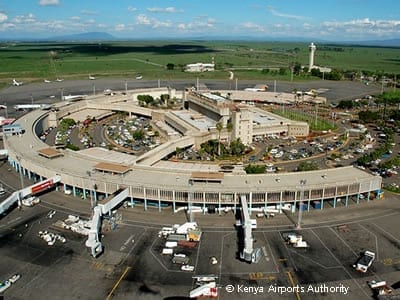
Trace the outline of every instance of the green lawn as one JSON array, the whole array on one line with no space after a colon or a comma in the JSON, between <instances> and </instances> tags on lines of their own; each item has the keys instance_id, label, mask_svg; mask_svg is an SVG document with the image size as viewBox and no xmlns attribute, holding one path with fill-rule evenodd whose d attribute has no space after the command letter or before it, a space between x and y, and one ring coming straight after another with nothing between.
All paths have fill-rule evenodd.
<instances>
[{"instance_id":1,"label":"green lawn","mask_svg":"<svg viewBox=\"0 0 400 300\"><path fill-rule=\"evenodd\" d=\"M319 117L315 118L315 116L313 116L295 111L287 109L285 111L279 110L274 110L273 113L279 115L288 119L299 121L303 121L308 123L310 127L310 130L319 131L328 130L332 130L336 129L336 126L332 123L325 120Z\"/></svg>"},{"instance_id":2,"label":"green lawn","mask_svg":"<svg viewBox=\"0 0 400 300\"><path fill-rule=\"evenodd\" d=\"M145 79L154 79L203 78L228 79L227 68L233 68L237 79L250 79L265 80L269 79L290 80L290 74L287 67L292 63L297 62L308 66L308 43L259 42L231 41L135 41L129 42L80 43L0 43L0 81L6 82L15 77L25 81L41 80L45 78L54 79L58 77L67 78L86 78L88 74L100 76L125 77L134 78L136 74L142 74ZM358 70L381 71L393 73L400 73L400 51L395 48L361 47L333 45L318 45L314 63L325 66L349 70ZM211 62L213 58L216 64L216 72L197 74L189 74L182 72L183 66L190 63L203 62ZM167 63L175 64L174 70L166 70ZM305 80L314 78L295 76L294 80ZM286 69L285 74L279 74L279 68ZM276 71L263 72L260 70L269 68Z\"/></svg>"}]
</instances>

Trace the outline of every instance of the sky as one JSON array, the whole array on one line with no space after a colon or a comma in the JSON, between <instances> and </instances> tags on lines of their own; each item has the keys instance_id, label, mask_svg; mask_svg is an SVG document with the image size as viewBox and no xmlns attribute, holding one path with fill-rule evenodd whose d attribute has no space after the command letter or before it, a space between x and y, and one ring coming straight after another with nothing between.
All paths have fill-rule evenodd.
<instances>
[{"instance_id":1,"label":"sky","mask_svg":"<svg viewBox=\"0 0 400 300\"><path fill-rule=\"evenodd\" d=\"M244 1L226 0L98 0L0 0L0 38L42 38L89 32L106 32L118 38L143 39L152 38L159 39L208 37L255 38L263 38L267 39L296 37L302 39L336 41L349 41L374 40L400 38L400 1L396 0L251 0Z\"/></svg>"}]
</instances>

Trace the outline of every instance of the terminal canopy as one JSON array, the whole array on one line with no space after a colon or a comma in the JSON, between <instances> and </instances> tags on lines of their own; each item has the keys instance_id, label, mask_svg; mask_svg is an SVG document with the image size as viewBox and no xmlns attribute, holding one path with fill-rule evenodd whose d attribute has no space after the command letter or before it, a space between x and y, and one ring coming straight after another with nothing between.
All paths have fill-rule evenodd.
<instances>
[{"instance_id":1,"label":"terminal canopy","mask_svg":"<svg viewBox=\"0 0 400 300\"><path fill-rule=\"evenodd\" d=\"M58 157L63 156L63 153L60 152L55 149L51 148L43 148L38 150L38 154L45 157L50 159Z\"/></svg>"},{"instance_id":2,"label":"terminal canopy","mask_svg":"<svg viewBox=\"0 0 400 300\"><path fill-rule=\"evenodd\" d=\"M117 174L124 174L131 170L131 168L127 166L119 164L110 163L104 162L102 162L95 165L95 170L112 173Z\"/></svg>"},{"instance_id":3,"label":"terminal canopy","mask_svg":"<svg viewBox=\"0 0 400 300\"><path fill-rule=\"evenodd\" d=\"M191 180L195 182L214 182L219 183L223 180L224 176L224 174L223 173L211 172L192 172Z\"/></svg>"}]
</instances>

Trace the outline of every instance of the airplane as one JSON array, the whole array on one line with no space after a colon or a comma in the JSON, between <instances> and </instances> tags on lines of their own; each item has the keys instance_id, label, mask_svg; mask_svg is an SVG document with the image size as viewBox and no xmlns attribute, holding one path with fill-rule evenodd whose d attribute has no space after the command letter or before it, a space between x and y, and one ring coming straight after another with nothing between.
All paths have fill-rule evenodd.
<instances>
[{"instance_id":1,"label":"airplane","mask_svg":"<svg viewBox=\"0 0 400 300\"><path fill-rule=\"evenodd\" d=\"M243 89L246 91L255 92L263 92L267 91L268 87L267 85L264 85L260 88L247 88Z\"/></svg>"},{"instance_id":2,"label":"airplane","mask_svg":"<svg viewBox=\"0 0 400 300\"><path fill-rule=\"evenodd\" d=\"M97 79L93 76L89 75L89 80L94 80Z\"/></svg>"},{"instance_id":3,"label":"airplane","mask_svg":"<svg viewBox=\"0 0 400 300\"><path fill-rule=\"evenodd\" d=\"M231 71L229 71L230 76L229 77L230 80L233 80L234 78L234 73Z\"/></svg>"},{"instance_id":4,"label":"airplane","mask_svg":"<svg viewBox=\"0 0 400 300\"><path fill-rule=\"evenodd\" d=\"M15 86L19 86L23 85L23 82L20 82L16 81L15 77L13 80L13 83L11 83Z\"/></svg>"},{"instance_id":5,"label":"airplane","mask_svg":"<svg viewBox=\"0 0 400 300\"><path fill-rule=\"evenodd\" d=\"M5 105L0 105L0 109L7 109L7 106Z\"/></svg>"},{"instance_id":6,"label":"airplane","mask_svg":"<svg viewBox=\"0 0 400 300\"><path fill-rule=\"evenodd\" d=\"M69 95L67 96L63 96L62 100L67 101L71 101L82 100L86 97L88 96L86 95Z\"/></svg>"},{"instance_id":7,"label":"airplane","mask_svg":"<svg viewBox=\"0 0 400 300\"><path fill-rule=\"evenodd\" d=\"M56 80L57 82L61 82L65 80L57 78Z\"/></svg>"},{"instance_id":8,"label":"airplane","mask_svg":"<svg viewBox=\"0 0 400 300\"><path fill-rule=\"evenodd\" d=\"M48 104L18 104L13 106L13 108L16 110L20 110L37 109L48 109L52 106Z\"/></svg>"},{"instance_id":9,"label":"airplane","mask_svg":"<svg viewBox=\"0 0 400 300\"><path fill-rule=\"evenodd\" d=\"M141 75L137 75L136 78L138 80L142 79L144 77Z\"/></svg>"},{"instance_id":10,"label":"airplane","mask_svg":"<svg viewBox=\"0 0 400 300\"><path fill-rule=\"evenodd\" d=\"M44 83L51 83L51 81L46 79L44 79Z\"/></svg>"}]
</instances>

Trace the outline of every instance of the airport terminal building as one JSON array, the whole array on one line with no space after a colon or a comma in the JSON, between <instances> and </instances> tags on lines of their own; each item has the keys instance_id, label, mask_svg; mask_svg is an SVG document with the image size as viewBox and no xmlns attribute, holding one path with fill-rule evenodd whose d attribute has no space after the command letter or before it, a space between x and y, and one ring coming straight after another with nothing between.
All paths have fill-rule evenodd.
<instances>
[{"instance_id":1,"label":"airport terminal building","mask_svg":"<svg viewBox=\"0 0 400 300\"><path fill-rule=\"evenodd\" d=\"M57 188L71 191L73 195L96 201L118 194L120 190L128 190L127 200L136 205L143 205L144 210L155 206L161 211L164 206L172 206L175 212L181 207L195 207L205 211L211 207L217 209L220 213L225 209L234 209L240 205L240 195L247 195L250 211L263 208L278 209L286 208L295 211L299 209L322 209L329 207L344 206L380 198L382 178L350 166L346 167L306 172L247 175L243 172L236 172L214 165L205 166L201 164L190 163L180 167L171 167L171 164L145 163L150 156L150 152L144 154L145 158L131 157L127 154L111 155L114 151L103 149L97 151L95 155L89 155L84 151L72 151L68 149L53 149L46 144L37 136L54 121L54 111L35 110L22 116L18 121L25 133L21 135L7 136L4 141L9 154L9 162L15 169L31 179L37 181L57 175L61 176L61 183ZM56 113L60 116L64 114L63 110L71 111L74 106L80 109L87 108L90 99L66 105L60 104ZM99 105L97 109L127 108L130 104L121 99L121 104ZM176 147L172 142L166 146L160 145L160 156L173 152ZM175 140L180 145L195 143L191 137L184 136ZM131 106L129 112L150 115L149 111L139 107L136 109ZM235 166L233 170L241 167Z\"/></svg>"}]
</instances>

